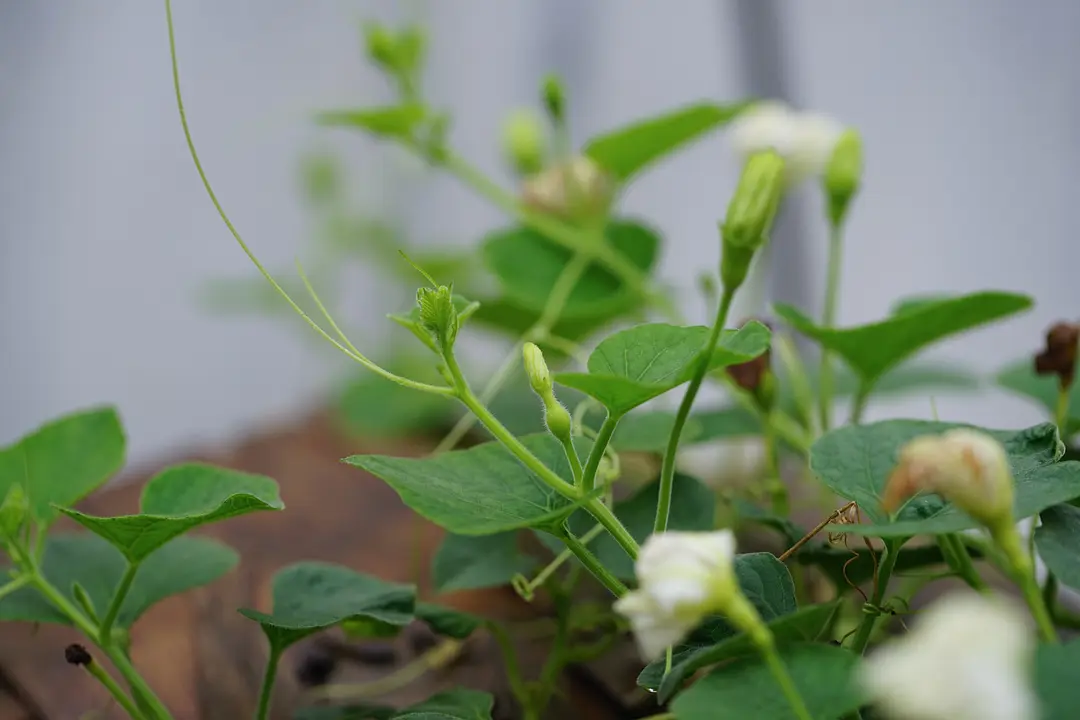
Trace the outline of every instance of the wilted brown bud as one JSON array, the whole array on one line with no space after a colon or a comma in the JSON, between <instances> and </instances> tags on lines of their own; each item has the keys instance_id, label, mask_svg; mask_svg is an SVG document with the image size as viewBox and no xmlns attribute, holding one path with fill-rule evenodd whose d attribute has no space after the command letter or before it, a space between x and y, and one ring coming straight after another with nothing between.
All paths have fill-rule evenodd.
<instances>
[{"instance_id":1,"label":"wilted brown bud","mask_svg":"<svg viewBox=\"0 0 1080 720\"><path fill-rule=\"evenodd\" d=\"M1052 326L1046 334L1046 345L1044 350L1036 355L1034 363L1035 371L1038 375L1056 375L1062 387L1070 387L1074 379L1076 366L1078 345L1080 341L1080 324L1064 322L1059 322Z\"/></svg>"},{"instance_id":2,"label":"wilted brown bud","mask_svg":"<svg viewBox=\"0 0 1080 720\"><path fill-rule=\"evenodd\" d=\"M727 367L727 373L740 388L752 393L756 393L761 389L763 381L771 368L771 350L767 349L763 354L749 361ZM740 327L744 326L750 322L756 321L768 327L770 331L774 328L769 322L756 318L747 318Z\"/></svg>"}]
</instances>

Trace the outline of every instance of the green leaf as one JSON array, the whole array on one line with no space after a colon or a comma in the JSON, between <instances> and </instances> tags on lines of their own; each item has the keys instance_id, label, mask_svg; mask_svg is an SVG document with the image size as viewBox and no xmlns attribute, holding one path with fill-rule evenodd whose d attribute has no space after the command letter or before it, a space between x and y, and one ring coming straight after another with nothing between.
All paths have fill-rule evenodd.
<instances>
[{"instance_id":1,"label":"green leaf","mask_svg":"<svg viewBox=\"0 0 1080 720\"><path fill-rule=\"evenodd\" d=\"M341 126L357 128L379 136L409 138L417 127L425 119L426 109L420 104L412 103L396 106L359 110L339 110L322 112L317 117L317 123L327 126Z\"/></svg>"},{"instance_id":2,"label":"green leaf","mask_svg":"<svg viewBox=\"0 0 1080 720\"><path fill-rule=\"evenodd\" d=\"M477 589L507 585L515 575L528 573L536 566L536 560L518 550L517 532L511 531L485 536L467 536L450 533L444 538L433 559L432 571L435 590L440 593L461 590Z\"/></svg>"},{"instance_id":3,"label":"green leaf","mask_svg":"<svg viewBox=\"0 0 1080 720\"><path fill-rule=\"evenodd\" d=\"M560 276L573 257L573 251L555 243L536 231L526 227L516 227L490 233L481 243L484 263L496 278L505 298L539 318ZM608 321L641 307L642 299L610 272L596 263L587 268L570 293L559 317L564 321L599 320ZM657 257L660 240L655 231L641 224L625 220L612 220L605 230L606 240L613 249L645 273L652 269Z\"/></svg>"},{"instance_id":4,"label":"green leaf","mask_svg":"<svg viewBox=\"0 0 1080 720\"><path fill-rule=\"evenodd\" d=\"M1076 710L1080 703L1080 685L1077 681L1077 669L1080 665L1080 640L1075 640L1066 644L1040 644L1035 655L1034 681L1040 707L1040 720L1075 720Z\"/></svg>"},{"instance_id":5,"label":"green leaf","mask_svg":"<svg viewBox=\"0 0 1080 720\"><path fill-rule=\"evenodd\" d=\"M273 581L273 610L269 614L250 609L240 609L241 614L260 623L273 649L278 652L309 635L347 620L370 620L390 626L403 627L414 618L415 590L412 586L401 585L356 572L339 565L315 562L303 562L286 567L275 574Z\"/></svg>"},{"instance_id":6,"label":"green leaf","mask_svg":"<svg viewBox=\"0 0 1080 720\"><path fill-rule=\"evenodd\" d=\"M635 122L630 125L594 138L585 145L584 154L594 160L621 181L626 181L652 163L727 123L746 107L746 103L723 106L712 103L697 103L651 118Z\"/></svg>"},{"instance_id":7,"label":"green leaf","mask_svg":"<svg viewBox=\"0 0 1080 720\"><path fill-rule=\"evenodd\" d=\"M619 415L690 380L709 334L709 328L701 326L683 327L657 323L636 326L616 333L601 341L588 360L588 373L558 373L554 379L562 385L577 389L598 400L614 414ZM757 322L749 322L739 330L724 330L710 366L714 370L751 360L768 350L770 335L768 328Z\"/></svg>"},{"instance_id":8,"label":"green leaf","mask_svg":"<svg viewBox=\"0 0 1080 720\"><path fill-rule=\"evenodd\" d=\"M365 470L387 482L410 508L449 531L461 535L489 535L510 530L558 523L570 510L572 502L546 484L498 442L488 442L466 450L449 452L427 458L403 458L373 455L359 455L346 458L345 462ZM556 439L546 433L518 438L538 459L572 487L572 475L562 447ZM580 457L587 455L591 442L579 437L576 443Z\"/></svg>"},{"instance_id":9,"label":"green leaf","mask_svg":"<svg viewBox=\"0 0 1080 720\"><path fill-rule=\"evenodd\" d=\"M735 559L735 572L742 592L755 607L765 622L770 623L774 620L796 612L797 606L793 581L787 568L770 553L760 552L737 555ZM673 650L673 665L683 662L695 652L718 644L737 635L738 631L720 617L708 618L681 644ZM643 687L658 688L662 681L666 659L662 659L647 666L638 677L638 684Z\"/></svg>"},{"instance_id":10,"label":"green leaf","mask_svg":"<svg viewBox=\"0 0 1080 720\"><path fill-rule=\"evenodd\" d=\"M423 602L417 602L415 606L415 616L428 625L431 630L437 634L455 639L463 639L471 635L484 621L476 616L435 604Z\"/></svg>"},{"instance_id":11,"label":"green leaf","mask_svg":"<svg viewBox=\"0 0 1080 720\"><path fill-rule=\"evenodd\" d=\"M617 426L610 443L611 447L618 452L663 453L675 423L675 413L664 411L654 411L631 414L621 420ZM694 418L689 418L683 427L681 439L684 444L692 443L702 432L701 422Z\"/></svg>"},{"instance_id":12,"label":"green leaf","mask_svg":"<svg viewBox=\"0 0 1080 720\"><path fill-rule=\"evenodd\" d=\"M0 497L5 497L13 484L19 483L27 494L31 516L42 522L49 522L57 516L53 505L72 506L102 485L123 466L125 454L125 436L118 416L114 408L98 408L73 413L47 423L6 448L0 449Z\"/></svg>"},{"instance_id":13,"label":"green leaf","mask_svg":"<svg viewBox=\"0 0 1080 720\"><path fill-rule=\"evenodd\" d=\"M1047 412L1049 417L1053 418L1056 412L1059 385L1056 376L1040 376L1036 374L1031 359L1015 363L1002 370L995 378L997 384L1008 390L1032 399L1042 406ZM1073 383L1069 392L1068 419L1064 435L1070 438L1080 432L1080 383Z\"/></svg>"},{"instance_id":14,"label":"green leaf","mask_svg":"<svg viewBox=\"0 0 1080 720\"><path fill-rule=\"evenodd\" d=\"M1080 515L1080 508L1064 504L1044 509L1040 515L1041 524L1035 531L1035 539L1038 555L1061 583L1073 588L1080 589Z\"/></svg>"},{"instance_id":15,"label":"green leaf","mask_svg":"<svg viewBox=\"0 0 1080 720\"><path fill-rule=\"evenodd\" d=\"M181 536L147 557L140 566L116 621L118 627L129 627L152 605L170 596L213 582L233 568L239 560L237 553L230 548L207 538ZM91 534L56 534L47 539L43 571L47 580L72 602L76 602L72 588L76 583L82 586L95 608L102 609L108 607L127 565L122 555L103 539ZM0 600L0 621L19 621L70 624L66 617L34 589L25 588Z\"/></svg>"},{"instance_id":16,"label":"green leaf","mask_svg":"<svg viewBox=\"0 0 1080 720\"><path fill-rule=\"evenodd\" d=\"M456 688L433 696L424 701L401 710L371 705L340 707L314 707L301 709L295 716L296 720L490 720L494 702L493 697L487 693L461 688Z\"/></svg>"},{"instance_id":17,"label":"green leaf","mask_svg":"<svg viewBox=\"0 0 1080 720\"><path fill-rule=\"evenodd\" d=\"M740 656L757 654L757 649L745 633L740 633L709 647L702 648L685 655L678 664L673 664L670 673L664 676L659 688L650 687L658 692L657 702L667 703L670 699L694 673L702 669ZM818 640L834 619L840 606L839 601L816 605L812 605L776 619L768 624L778 648L789 644L811 642ZM649 678L660 674L654 671Z\"/></svg>"},{"instance_id":18,"label":"green leaf","mask_svg":"<svg viewBox=\"0 0 1080 720\"><path fill-rule=\"evenodd\" d=\"M424 325L422 321L420 307L414 303L408 313L387 315L387 317L408 330L431 350L438 352L430 332ZM468 319L479 309L479 303L469 300L455 292L451 297L451 302L458 317L458 327L463 326Z\"/></svg>"},{"instance_id":19,"label":"green leaf","mask_svg":"<svg viewBox=\"0 0 1080 720\"><path fill-rule=\"evenodd\" d=\"M66 508L59 509L86 528L110 542L132 563L137 563L171 540L199 526L257 511L283 509L276 482L266 477L199 463L176 465L163 471L147 482L142 494L140 514L114 517L97 517Z\"/></svg>"},{"instance_id":20,"label":"green leaf","mask_svg":"<svg viewBox=\"0 0 1080 720\"><path fill-rule=\"evenodd\" d=\"M29 501L21 485L16 483L11 485L0 503L0 539L14 540L20 537L20 534L25 527L29 510ZM4 542L0 542L1 547Z\"/></svg>"},{"instance_id":21,"label":"green leaf","mask_svg":"<svg viewBox=\"0 0 1080 720\"><path fill-rule=\"evenodd\" d=\"M792 327L842 357L860 377L864 383L872 384L886 372L932 343L1029 309L1034 302L1028 296L1002 292L981 292L937 301L926 301L899 314L874 323L846 328L827 328L819 326L799 310L789 305L778 305L774 308L777 315Z\"/></svg>"},{"instance_id":22,"label":"green leaf","mask_svg":"<svg viewBox=\"0 0 1080 720\"><path fill-rule=\"evenodd\" d=\"M885 537L904 537L922 534L945 534L979 527L978 523L954 506L936 495L921 495L908 502L893 519L881 509L880 500L886 481L896 464L901 447L913 438L969 425L911 420L890 420L864 425L843 427L827 433L811 447L810 467L835 493L857 503L871 524L841 526L845 532ZM1024 430L1010 431L977 429L993 436L1004 445L1015 480L1014 514L1018 520L1080 496L1080 462L1057 462L1064 450L1053 424L1045 423Z\"/></svg>"},{"instance_id":23,"label":"green leaf","mask_svg":"<svg viewBox=\"0 0 1080 720\"><path fill-rule=\"evenodd\" d=\"M726 407L709 410L703 410L691 413L688 423L697 423L701 428L700 433L689 438L687 444L702 443L720 439L742 438L762 435L762 426L759 420L753 414L741 407Z\"/></svg>"},{"instance_id":24,"label":"green leaf","mask_svg":"<svg viewBox=\"0 0 1080 720\"><path fill-rule=\"evenodd\" d=\"M678 720L798 720L763 658L747 657L718 668L675 698L672 708ZM854 676L859 657L844 648L821 644L792 645L781 651L782 660L813 718L837 719L857 709L862 701Z\"/></svg>"}]
</instances>

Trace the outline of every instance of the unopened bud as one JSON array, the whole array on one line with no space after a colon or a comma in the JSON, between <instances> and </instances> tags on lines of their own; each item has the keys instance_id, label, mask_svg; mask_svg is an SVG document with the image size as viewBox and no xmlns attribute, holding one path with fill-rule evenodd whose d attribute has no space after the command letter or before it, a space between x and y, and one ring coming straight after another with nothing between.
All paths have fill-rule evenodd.
<instances>
[{"instance_id":1,"label":"unopened bud","mask_svg":"<svg viewBox=\"0 0 1080 720\"><path fill-rule=\"evenodd\" d=\"M572 437L572 417L568 410L550 394L544 401L544 422L549 432L555 437L565 444L570 442Z\"/></svg>"},{"instance_id":2,"label":"unopened bud","mask_svg":"<svg viewBox=\"0 0 1080 720\"><path fill-rule=\"evenodd\" d=\"M542 168L546 151L543 126L540 120L533 111L526 109L514 111L507 119L503 128L503 152L517 173L524 175L534 174Z\"/></svg>"},{"instance_id":3,"label":"unopened bud","mask_svg":"<svg viewBox=\"0 0 1080 720\"><path fill-rule=\"evenodd\" d=\"M769 150L753 154L746 162L737 188L728 206L726 217L720 228L722 239L721 280L727 290L731 291L740 286L746 277L755 253L765 242L780 203L785 186L784 161L776 152Z\"/></svg>"},{"instance_id":4,"label":"unopened bud","mask_svg":"<svg viewBox=\"0 0 1080 720\"><path fill-rule=\"evenodd\" d=\"M0 505L0 538L16 538L27 518L29 511L29 501L21 485L15 484L9 488L3 501Z\"/></svg>"},{"instance_id":5,"label":"unopened bud","mask_svg":"<svg viewBox=\"0 0 1080 720\"><path fill-rule=\"evenodd\" d=\"M887 482L884 490L882 504L886 512L894 512L907 500L920 492L936 493L952 503L985 526L994 534L1013 526L1014 483L1005 449L998 441L982 432L960 428L939 435L919 437L909 442L901 449L899 462Z\"/></svg>"},{"instance_id":6,"label":"unopened bud","mask_svg":"<svg viewBox=\"0 0 1080 720\"><path fill-rule=\"evenodd\" d=\"M523 346L523 360L526 373L531 387L536 394L543 398L552 394L553 385L549 370L541 350L536 344L527 341Z\"/></svg>"},{"instance_id":7,"label":"unopened bud","mask_svg":"<svg viewBox=\"0 0 1080 720\"><path fill-rule=\"evenodd\" d=\"M393 69L396 64L396 43L392 35L379 24L369 24L364 27L364 37L367 54L372 61L385 69Z\"/></svg>"},{"instance_id":8,"label":"unopened bud","mask_svg":"<svg viewBox=\"0 0 1080 720\"><path fill-rule=\"evenodd\" d=\"M853 129L849 129L841 134L826 165L823 180L823 185L827 196L829 219L835 225L839 225L845 216L851 201L860 188L863 171L863 153L861 136Z\"/></svg>"},{"instance_id":9,"label":"unopened bud","mask_svg":"<svg viewBox=\"0 0 1080 720\"><path fill-rule=\"evenodd\" d=\"M417 300L420 323L436 342L437 347L445 351L452 347L457 335L459 324L451 288L445 285L436 287L423 287L417 290Z\"/></svg>"},{"instance_id":10,"label":"unopened bud","mask_svg":"<svg viewBox=\"0 0 1080 720\"><path fill-rule=\"evenodd\" d=\"M1080 342L1080 324L1064 322L1059 322L1052 326L1047 333L1045 349L1036 355L1034 363L1035 372L1039 375L1054 375L1058 377L1060 386L1064 388L1070 387L1075 377L1078 349Z\"/></svg>"},{"instance_id":11,"label":"unopened bud","mask_svg":"<svg viewBox=\"0 0 1080 720\"><path fill-rule=\"evenodd\" d=\"M610 207L615 191L615 185L609 174L589 157L578 156L559 163L528 179L523 187L523 200L526 206L534 210L572 221L577 221L604 216Z\"/></svg>"},{"instance_id":12,"label":"unopened bud","mask_svg":"<svg viewBox=\"0 0 1080 720\"><path fill-rule=\"evenodd\" d=\"M556 124L560 123L564 120L565 112L565 93L560 80L556 75L548 75L544 80L542 86L542 95L543 103L549 115Z\"/></svg>"}]
</instances>

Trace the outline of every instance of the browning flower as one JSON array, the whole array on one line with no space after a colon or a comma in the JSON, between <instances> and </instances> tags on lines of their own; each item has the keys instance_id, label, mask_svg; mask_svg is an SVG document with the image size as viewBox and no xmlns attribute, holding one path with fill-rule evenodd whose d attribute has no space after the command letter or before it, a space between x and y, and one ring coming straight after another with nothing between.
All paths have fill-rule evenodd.
<instances>
[{"instance_id":1,"label":"browning flower","mask_svg":"<svg viewBox=\"0 0 1080 720\"><path fill-rule=\"evenodd\" d=\"M1046 345L1044 350L1036 355L1034 361L1035 372L1039 375L1056 375L1062 387L1070 387L1074 379L1076 367L1078 346L1080 342L1080 324L1064 322L1058 322L1051 327L1046 335Z\"/></svg>"}]
</instances>

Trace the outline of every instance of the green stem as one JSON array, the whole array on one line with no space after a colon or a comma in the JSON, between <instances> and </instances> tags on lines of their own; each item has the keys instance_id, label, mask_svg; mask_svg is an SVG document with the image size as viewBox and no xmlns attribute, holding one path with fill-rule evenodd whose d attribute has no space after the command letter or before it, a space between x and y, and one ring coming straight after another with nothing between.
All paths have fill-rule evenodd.
<instances>
[{"instance_id":1,"label":"green stem","mask_svg":"<svg viewBox=\"0 0 1080 720\"><path fill-rule=\"evenodd\" d=\"M973 589L983 593L988 592L989 588L976 569L966 546L955 533L951 533L937 536L937 541L944 557L950 568Z\"/></svg>"},{"instance_id":2,"label":"green stem","mask_svg":"<svg viewBox=\"0 0 1080 720\"><path fill-rule=\"evenodd\" d=\"M839 223L832 223L830 229L826 291L822 322L822 327L831 328L835 325L842 265L842 233ZM825 433L830 429L834 391L831 355L827 348L822 346L819 387L819 406L821 430Z\"/></svg>"},{"instance_id":3,"label":"green stem","mask_svg":"<svg viewBox=\"0 0 1080 720\"><path fill-rule=\"evenodd\" d=\"M790 338L784 334L776 333L772 337L772 347L777 353L781 363L785 369L791 386L797 412L800 420L808 431L813 432L814 426L814 394L806 368L798 354L797 350Z\"/></svg>"},{"instance_id":4,"label":"green stem","mask_svg":"<svg viewBox=\"0 0 1080 720\"><path fill-rule=\"evenodd\" d=\"M777 651L774 643L771 642L767 644L758 645L773 676L779 685L793 712L801 720L813 720L804 700Z\"/></svg>"},{"instance_id":5,"label":"green stem","mask_svg":"<svg viewBox=\"0 0 1080 720\"><path fill-rule=\"evenodd\" d=\"M990 534L1003 555L1008 570L1019 587L1023 596L1031 611L1043 640L1049 643L1058 643L1058 637L1042 592L1036 579L1032 557L1024 551L1023 542L1016 527L1010 523Z\"/></svg>"},{"instance_id":6,"label":"green stem","mask_svg":"<svg viewBox=\"0 0 1080 720\"><path fill-rule=\"evenodd\" d=\"M266 720L269 713L278 666L281 654L280 650L271 646L270 653L267 662L261 686L258 704L255 716L256 720Z\"/></svg>"},{"instance_id":7,"label":"green stem","mask_svg":"<svg viewBox=\"0 0 1080 720\"><path fill-rule=\"evenodd\" d=\"M537 587L541 586L550 578L553 573L573 556L573 551L566 549L553 559L548 565L541 569L533 579L525 583L524 588L526 593L531 594ZM581 536L580 541L584 546L589 543L605 530L602 525L597 524L587 532Z\"/></svg>"},{"instance_id":8,"label":"green stem","mask_svg":"<svg viewBox=\"0 0 1080 720\"><path fill-rule=\"evenodd\" d=\"M595 487L595 481L599 466L609 444L621 416L609 413L602 424L595 439L584 469L582 488L585 493L591 492Z\"/></svg>"},{"instance_id":9,"label":"green stem","mask_svg":"<svg viewBox=\"0 0 1080 720\"><path fill-rule=\"evenodd\" d=\"M23 575L12 580L0 587L0 599L22 588L31 582L31 576Z\"/></svg>"},{"instance_id":10,"label":"green stem","mask_svg":"<svg viewBox=\"0 0 1080 720\"><path fill-rule=\"evenodd\" d=\"M789 513L789 505L787 488L780 474L779 449L778 441L774 424L769 413L769 420L765 423L763 438L766 461L766 469L767 475L766 486L771 498L773 513L786 518Z\"/></svg>"},{"instance_id":11,"label":"green stem","mask_svg":"<svg viewBox=\"0 0 1080 720\"><path fill-rule=\"evenodd\" d=\"M724 381L730 390L732 396L741 407L756 418L763 427L770 426L778 439L786 443L803 455L808 455L812 440L796 420L778 408L767 414L762 411L749 392L744 390L727 377Z\"/></svg>"},{"instance_id":12,"label":"green stem","mask_svg":"<svg viewBox=\"0 0 1080 720\"><path fill-rule=\"evenodd\" d=\"M1066 439L1067 427L1069 417L1070 395L1070 387L1059 383L1055 413L1055 422L1059 429L1059 434Z\"/></svg>"},{"instance_id":13,"label":"green stem","mask_svg":"<svg viewBox=\"0 0 1080 720\"><path fill-rule=\"evenodd\" d=\"M562 538L567 547L590 572L617 598L621 597L626 594L627 590L626 586L602 564L596 556L572 533L567 531Z\"/></svg>"},{"instance_id":14,"label":"green stem","mask_svg":"<svg viewBox=\"0 0 1080 720\"><path fill-rule=\"evenodd\" d=\"M524 680L521 670L517 651L511 638L503 625L497 622L490 621L485 624L502 652L506 675L513 694L518 703L524 708L530 705L530 694Z\"/></svg>"},{"instance_id":15,"label":"green stem","mask_svg":"<svg viewBox=\"0 0 1080 720\"><path fill-rule=\"evenodd\" d=\"M853 400L850 423L854 425L860 424L869 398L872 387L864 382L860 381Z\"/></svg>"},{"instance_id":16,"label":"green stem","mask_svg":"<svg viewBox=\"0 0 1080 720\"><path fill-rule=\"evenodd\" d=\"M140 563L133 563L129 562L115 592L105 615L99 626L98 633L99 642L104 645L110 645L112 628L138 571Z\"/></svg>"},{"instance_id":17,"label":"green stem","mask_svg":"<svg viewBox=\"0 0 1080 720\"><path fill-rule=\"evenodd\" d=\"M711 331L698 359L696 367L678 410L663 459L659 485L657 510L654 525L654 532L658 533L666 531L668 525L673 487L676 457L682 432L698 392L707 373L735 294L735 289L724 286L722 295Z\"/></svg>"},{"instance_id":18,"label":"green stem","mask_svg":"<svg viewBox=\"0 0 1080 720\"><path fill-rule=\"evenodd\" d=\"M104 687L129 716L135 720L139 720L145 716L133 701L107 672L96 661L92 660L83 668Z\"/></svg>"},{"instance_id":19,"label":"green stem","mask_svg":"<svg viewBox=\"0 0 1080 720\"><path fill-rule=\"evenodd\" d=\"M902 542L894 539L886 542L883 554L881 558L870 608L865 608L864 615L856 632L851 648L853 652L860 655L864 652L873 632L876 621L879 616L879 609L883 601L891 576L896 564Z\"/></svg>"},{"instance_id":20,"label":"green stem","mask_svg":"<svg viewBox=\"0 0 1080 720\"><path fill-rule=\"evenodd\" d=\"M1058 605L1057 601L1058 591L1058 582L1054 573L1048 570L1046 580L1043 585L1042 592L1043 601L1054 624L1058 625Z\"/></svg>"},{"instance_id":21,"label":"green stem","mask_svg":"<svg viewBox=\"0 0 1080 720\"><path fill-rule=\"evenodd\" d=\"M563 448L569 464L574 482L574 486L580 489L583 487L583 471L581 463L576 450L574 446L572 436L566 436L558 439Z\"/></svg>"}]
</instances>

